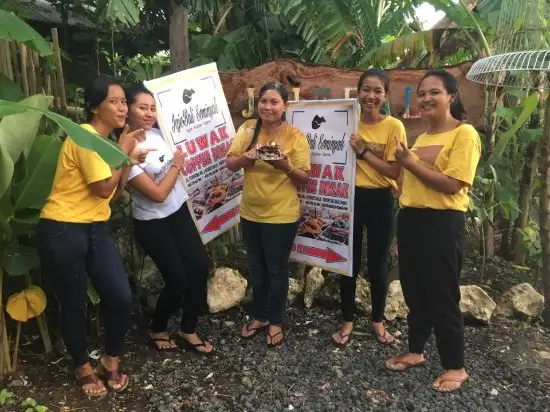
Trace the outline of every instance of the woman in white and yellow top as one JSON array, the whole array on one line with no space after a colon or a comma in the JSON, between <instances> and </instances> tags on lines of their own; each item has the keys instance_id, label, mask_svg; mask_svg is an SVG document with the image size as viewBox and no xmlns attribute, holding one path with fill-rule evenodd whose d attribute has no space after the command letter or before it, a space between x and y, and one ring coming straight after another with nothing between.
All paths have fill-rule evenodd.
<instances>
[{"instance_id":1,"label":"woman in white and yellow top","mask_svg":"<svg viewBox=\"0 0 550 412\"><path fill-rule=\"evenodd\" d=\"M361 108L361 114L357 135L352 135L351 144L357 155L356 178L354 208L353 249L353 277L340 276L341 307L344 321L339 331L331 337L336 345L347 345L354 325L356 281L361 265L361 254L364 230L366 227L367 245L367 269L372 299L372 316L373 330L378 342L382 344L392 344L396 340L384 327L383 320L388 284L388 260L393 221L393 201L392 188L396 187L395 179L399 176L402 167L395 161L396 141L406 142L405 128L399 119L382 114L381 110L386 101L389 88L389 80L385 72L379 69L370 69L361 75L358 86L358 98Z\"/></svg>"},{"instance_id":2,"label":"woman in white and yellow top","mask_svg":"<svg viewBox=\"0 0 550 412\"><path fill-rule=\"evenodd\" d=\"M391 358L387 363L388 368L395 371L401 371L422 365L425 361L422 353L433 328L444 372L433 382L433 388L441 392L457 391L468 378L464 365L464 337L463 320L459 305L460 298L459 279L463 260L465 216L469 204L468 191L472 185L481 150L480 137L471 125L463 123L464 109L460 100L457 81L451 74L443 70L435 70L427 73L418 86L417 97L422 116L429 121L429 130L418 137L411 150L399 143L395 156L404 169L403 184L400 202L401 209L398 220L398 238L400 279L405 299L408 306L409 344L408 353Z\"/></svg>"},{"instance_id":3,"label":"woman in white and yellow top","mask_svg":"<svg viewBox=\"0 0 550 412\"><path fill-rule=\"evenodd\" d=\"M257 334L259 330L268 327L267 345L274 346L281 344L284 340L282 325L286 304L289 281L288 261L293 241L296 236L300 210L297 186L307 183L310 169L310 147L304 134L299 130L285 121L288 98L288 91L281 83L266 83L260 90L258 106L259 119L245 122L239 129L228 152L227 167L234 172L244 168L244 186L240 210L242 232L248 255L250 276L253 292L253 321L244 326L242 332L242 338L251 338ZM255 160L253 153L257 144L264 146L272 142L277 142L285 159L272 161Z\"/></svg>"}]
</instances>

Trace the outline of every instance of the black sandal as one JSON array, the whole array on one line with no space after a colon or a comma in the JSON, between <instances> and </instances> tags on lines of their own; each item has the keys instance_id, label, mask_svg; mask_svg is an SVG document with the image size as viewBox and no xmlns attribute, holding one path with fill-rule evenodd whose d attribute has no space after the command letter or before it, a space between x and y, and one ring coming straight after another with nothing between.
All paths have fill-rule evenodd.
<instances>
[{"instance_id":1,"label":"black sandal","mask_svg":"<svg viewBox=\"0 0 550 412\"><path fill-rule=\"evenodd\" d=\"M273 348L279 346L283 344L285 340L285 336L282 329L281 330L273 335L269 334L269 331L267 334L270 340L270 343L267 343L267 344L269 348ZM272 343L274 338L278 336L278 335L282 335L283 337L280 341L276 343Z\"/></svg>"},{"instance_id":2,"label":"black sandal","mask_svg":"<svg viewBox=\"0 0 550 412\"><path fill-rule=\"evenodd\" d=\"M250 327L254 321L251 321L245 325L247 332L254 332L250 335L246 336L242 335L242 332L240 335L242 339L249 340L255 337L258 333L258 331L265 329L270 325L268 324L267 324L253 328Z\"/></svg>"},{"instance_id":3,"label":"black sandal","mask_svg":"<svg viewBox=\"0 0 550 412\"><path fill-rule=\"evenodd\" d=\"M210 355L214 352L214 348L210 352L202 351L198 350L199 347L205 347L206 349L206 344L204 340L200 338L199 337L200 343L194 344L193 344L188 341L182 336L178 334L175 339L178 346L179 347L192 350L192 351L204 356Z\"/></svg>"},{"instance_id":4,"label":"black sandal","mask_svg":"<svg viewBox=\"0 0 550 412\"><path fill-rule=\"evenodd\" d=\"M176 343L176 346L163 348L158 345L157 346L157 342L172 342L175 340L168 338L154 338L151 336L149 336L149 344L155 349L160 352L174 352L179 350L180 349L178 345Z\"/></svg>"}]
</instances>

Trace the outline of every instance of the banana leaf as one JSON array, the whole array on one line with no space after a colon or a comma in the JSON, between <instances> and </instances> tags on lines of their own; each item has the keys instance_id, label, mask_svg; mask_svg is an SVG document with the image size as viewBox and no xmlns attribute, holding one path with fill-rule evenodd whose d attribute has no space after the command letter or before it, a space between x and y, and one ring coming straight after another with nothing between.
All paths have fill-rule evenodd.
<instances>
[{"instance_id":1,"label":"banana leaf","mask_svg":"<svg viewBox=\"0 0 550 412\"><path fill-rule=\"evenodd\" d=\"M84 129L66 117L50 111L42 110L22 104L0 100L0 116L29 112L39 112L55 122L67 133L76 144L96 152L102 157L102 159L112 167L118 168L125 164L129 161L128 157L120 149L116 144L106 139L104 139ZM2 176L0 172L0 185L2 180ZM2 155L0 150L0 156Z\"/></svg>"},{"instance_id":2,"label":"banana leaf","mask_svg":"<svg viewBox=\"0 0 550 412\"><path fill-rule=\"evenodd\" d=\"M37 51L40 56L45 57L53 54L52 48L48 42L37 32L30 26L14 14L4 10L0 9L0 39L15 40L23 43L34 50Z\"/></svg>"}]
</instances>

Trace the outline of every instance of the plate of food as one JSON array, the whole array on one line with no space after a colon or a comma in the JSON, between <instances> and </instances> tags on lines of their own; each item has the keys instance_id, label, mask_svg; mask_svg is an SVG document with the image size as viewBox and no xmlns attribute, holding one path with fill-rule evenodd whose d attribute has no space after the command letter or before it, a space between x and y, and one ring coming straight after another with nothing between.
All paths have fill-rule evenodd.
<instances>
[{"instance_id":1,"label":"plate of food","mask_svg":"<svg viewBox=\"0 0 550 412\"><path fill-rule=\"evenodd\" d=\"M280 160L284 159L284 155L282 154L280 146L274 140L267 145L263 146L257 145L256 150L256 158L260 160L269 161L276 160Z\"/></svg>"}]
</instances>

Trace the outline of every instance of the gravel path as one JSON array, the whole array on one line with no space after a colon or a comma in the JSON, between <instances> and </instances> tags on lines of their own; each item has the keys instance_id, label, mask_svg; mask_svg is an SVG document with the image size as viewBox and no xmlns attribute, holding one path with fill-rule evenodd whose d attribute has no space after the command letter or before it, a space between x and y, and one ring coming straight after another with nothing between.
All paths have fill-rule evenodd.
<instances>
[{"instance_id":1,"label":"gravel path","mask_svg":"<svg viewBox=\"0 0 550 412\"><path fill-rule=\"evenodd\" d=\"M373 410L408 411L550 411L550 358L550 331L535 325L530 326L517 322L499 321L490 327L467 327L466 332L467 365L471 378L461 391L455 394L440 394L431 389L431 383L441 371L433 338L427 346L427 366L399 374L386 370L384 363L387 358L405 349L405 342L391 348L377 344L365 319L359 319L352 342L344 349L334 347L328 338L337 328L336 312L319 308L308 310L294 306L288 310L287 342L279 348L267 349L264 336L257 336L254 340L244 341L238 338L239 326L246 322L241 311L203 317L200 322L202 334L218 348L215 356L203 357L190 353L161 354L144 346L144 337L136 332L129 339L129 352L124 359L125 369L133 375L131 385L124 394L112 394L100 401L89 401L83 398L67 376L69 362L63 361L51 364L53 359L25 357L23 369L29 382L26 387L14 388L33 395L44 404L57 407L61 404L84 411L224 411L362 411ZM390 331L406 336L406 323L394 322L389 325ZM44 362L50 363L46 371Z\"/></svg>"}]
</instances>

